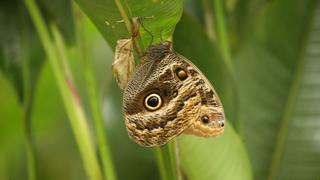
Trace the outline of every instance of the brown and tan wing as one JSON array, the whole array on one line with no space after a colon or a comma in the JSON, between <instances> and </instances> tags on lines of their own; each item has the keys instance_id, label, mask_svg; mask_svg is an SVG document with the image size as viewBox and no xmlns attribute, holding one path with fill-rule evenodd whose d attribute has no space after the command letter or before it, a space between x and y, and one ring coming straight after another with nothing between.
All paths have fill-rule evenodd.
<instances>
[{"instance_id":1,"label":"brown and tan wing","mask_svg":"<svg viewBox=\"0 0 320 180\"><path fill-rule=\"evenodd\" d=\"M201 99L194 84L194 80L190 77L182 80L178 78L175 72L178 68L187 70L186 64L181 61L175 61L180 58L174 53L170 51L158 51L157 46L155 49L148 52L155 53L153 54L147 54L141 59L141 63L137 66L124 92L123 103L123 110L125 118L126 127L130 138L141 145L150 147L155 146L160 146L165 144L170 140L180 134L189 127L190 127L200 112ZM162 103L158 107L156 102ZM165 54L156 54L157 53L162 53L165 52Z\"/></svg>"},{"instance_id":2,"label":"brown and tan wing","mask_svg":"<svg viewBox=\"0 0 320 180\"><path fill-rule=\"evenodd\" d=\"M185 58L174 52L164 44L150 46L133 73L124 92L123 103L123 110L125 117L126 127L130 138L142 146L160 146L166 144L168 141L182 133L190 134L207 137L212 137L222 133L224 128L224 112L220 100L211 85L198 68Z\"/></svg>"},{"instance_id":3,"label":"brown and tan wing","mask_svg":"<svg viewBox=\"0 0 320 180\"><path fill-rule=\"evenodd\" d=\"M115 50L115 54L114 61L112 65L112 71L115 77L119 87L122 89L125 89L130 77L132 74L134 70L135 65L134 62L133 51L132 53L133 45L133 40L131 39L121 39L117 41L117 44Z\"/></svg>"},{"instance_id":4,"label":"brown and tan wing","mask_svg":"<svg viewBox=\"0 0 320 180\"><path fill-rule=\"evenodd\" d=\"M209 81L197 67L191 62L187 59L181 55L178 55L182 61L183 61L190 65L188 67L188 71L195 81L194 84L201 98L201 102L199 115L192 125L183 132L186 134L190 134L198 136L207 137L214 137L223 133L225 124L225 119L224 110L221 102L218 95Z\"/></svg>"}]
</instances>

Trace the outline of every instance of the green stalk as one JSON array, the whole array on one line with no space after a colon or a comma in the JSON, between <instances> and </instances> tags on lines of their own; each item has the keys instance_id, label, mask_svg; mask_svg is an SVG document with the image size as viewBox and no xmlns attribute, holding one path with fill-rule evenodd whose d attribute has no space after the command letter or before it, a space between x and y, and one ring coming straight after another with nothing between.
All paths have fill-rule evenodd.
<instances>
[{"instance_id":1,"label":"green stalk","mask_svg":"<svg viewBox=\"0 0 320 180\"><path fill-rule=\"evenodd\" d=\"M35 180L36 178L36 160L35 146L32 135L32 122L31 117L33 102L33 92L31 92L30 96L25 98L24 109L24 133L26 146L27 160L27 166L28 176L28 180Z\"/></svg>"},{"instance_id":2,"label":"green stalk","mask_svg":"<svg viewBox=\"0 0 320 180\"><path fill-rule=\"evenodd\" d=\"M29 115L26 115L30 113L24 112L25 130L25 141L26 145L27 161L27 162L28 180L35 180L36 178L36 170L35 153L35 148L34 143L32 139L32 135L30 125L31 125L30 122L31 120Z\"/></svg>"},{"instance_id":3,"label":"green stalk","mask_svg":"<svg viewBox=\"0 0 320 180\"><path fill-rule=\"evenodd\" d=\"M72 79L71 75L70 70L67 66L67 58L66 49L63 43L62 38L56 26L52 25L52 30L53 32L58 54L60 55L59 59L61 59L64 63L60 66L62 66L59 70L62 75L65 77L61 76L63 83L64 87L61 87L61 90L64 97L63 97L67 111L71 124L73 130L83 159L85 168L90 179L102 179L102 175L95 151L94 144L91 139L90 134L89 128L80 99Z\"/></svg>"},{"instance_id":4,"label":"green stalk","mask_svg":"<svg viewBox=\"0 0 320 180\"><path fill-rule=\"evenodd\" d=\"M230 70L230 73L234 74L234 69L233 69L231 53L228 36L226 24L224 14L222 0L213 0L214 13L216 26L216 36L219 44L221 48L222 55L224 59L228 69L229 72Z\"/></svg>"},{"instance_id":5,"label":"green stalk","mask_svg":"<svg viewBox=\"0 0 320 180\"><path fill-rule=\"evenodd\" d=\"M213 22L214 22L213 19L213 14L211 6L211 3L207 0L202 0L202 7L204 15L204 20L206 32L211 40L213 41L215 38L215 34Z\"/></svg>"},{"instance_id":6,"label":"green stalk","mask_svg":"<svg viewBox=\"0 0 320 180\"><path fill-rule=\"evenodd\" d=\"M127 37L130 38L132 37L132 22L133 24L130 13L127 13L124 6L121 1L122 0L115 0L116 5L121 16L124 21L125 24L129 34L130 34L131 37ZM135 38L134 41L133 40L135 50L139 56L141 56L143 51L145 50L144 47L142 39L139 34L138 41L138 43ZM127 5L128 10L130 10L126 1L124 0L126 3L126 7Z\"/></svg>"},{"instance_id":7,"label":"green stalk","mask_svg":"<svg viewBox=\"0 0 320 180\"><path fill-rule=\"evenodd\" d=\"M116 175L112 161L110 150L104 126L104 122L101 110L101 103L97 91L97 85L92 65L91 60L89 53L89 48L87 42L87 34L85 31L86 28L84 22L84 18L82 13L78 6L74 2L73 5L74 20L76 25L76 29L78 46L79 57L81 60L83 66L87 90L88 90L90 105L92 113L95 131L98 142L98 149L101 157L104 174L107 180L117 180Z\"/></svg>"},{"instance_id":8,"label":"green stalk","mask_svg":"<svg viewBox=\"0 0 320 180\"><path fill-rule=\"evenodd\" d=\"M155 149L155 153L157 158L157 162L160 174L161 179L164 180L179 180L181 179L179 171L179 167L177 167L177 159L178 157L176 155L176 143L174 139L167 144L163 146L159 147Z\"/></svg>"},{"instance_id":9,"label":"green stalk","mask_svg":"<svg viewBox=\"0 0 320 180\"><path fill-rule=\"evenodd\" d=\"M32 85L30 74L29 58L26 51L24 50L22 51L23 63L22 69L23 75L23 108L24 132L25 145L26 151L27 160L27 164L28 180L36 180L36 160L35 145L32 134L32 111L33 107L34 97L35 90L31 88L34 84L34 87L36 86L37 82L36 83L37 79ZM22 36L22 42L26 47L26 39L25 41L26 34L22 34L24 33L23 29L21 30Z\"/></svg>"},{"instance_id":10,"label":"green stalk","mask_svg":"<svg viewBox=\"0 0 320 180\"><path fill-rule=\"evenodd\" d=\"M102 179L102 175L95 152L94 144L91 139L89 129L85 115L78 95L76 89L68 72L68 69L62 69L65 68L60 61L61 58L66 63L67 58L64 45L59 33L57 29L53 24L52 29L54 33L56 43L56 48L49 35L49 31L47 28L39 10L34 0L24 0L25 3L43 45L48 58L60 91L67 113L69 117L70 123L78 145L83 162L86 173L90 179L98 180Z\"/></svg>"},{"instance_id":11,"label":"green stalk","mask_svg":"<svg viewBox=\"0 0 320 180\"><path fill-rule=\"evenodd\" d=\"M213 0L213 6L214 14L213 12L215 23L215 32L217 41L219 44L221 53L228 73L226 74L230 77L227 80L231 81L231 89L228 89L226 94L232 101L233 102L232 111L231 111L233 115L232 118L234 118L235 128L238 132L240 134L242 134L242 127L240 119L238 117L238 108L239 104L238 100L237 83L235 76L235 71L233 66L232 59L231 50L228 37L228 33L227 29L222 0Z\"/></svg>"},{"instance_id":12,"label":"green stalk","mask_svg":"<svg viewBox=\"0 0 320 180\"><path fill-rule=\"evenodd\" d=\"M9 168L6 157L7 157L5 153L5 152L0 150L0 179L7 180L5 179L9 179L9 174L8 176L9 172L8 174L9 171L8 168Z\"/></svg>"}]
</instances>

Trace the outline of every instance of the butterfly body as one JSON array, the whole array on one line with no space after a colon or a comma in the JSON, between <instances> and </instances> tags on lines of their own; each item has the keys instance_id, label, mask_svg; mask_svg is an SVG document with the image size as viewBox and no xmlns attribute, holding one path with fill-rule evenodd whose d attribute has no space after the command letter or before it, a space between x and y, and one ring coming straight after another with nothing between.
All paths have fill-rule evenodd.
<instances>
[{"instance_id":1,"label":"butterfly body","mask_svg":"<svg viewBox=\"0 0 320 180\"><path fill-rule=\"evenodd\" d=\"M151 45L146 51L140 62L135 69L124 91L123 104L123 111L125 115L125 122L129 136L136 142L141 145L150 147L163 145L173 138L182 133L198 135L198 136L211 137L216 136L222 133L224 128L224 112L220 100L211 85L198 68L185 58L172 50L170 46L170 42L166 41L159 44Z\"/></svg>"}]
</instances>

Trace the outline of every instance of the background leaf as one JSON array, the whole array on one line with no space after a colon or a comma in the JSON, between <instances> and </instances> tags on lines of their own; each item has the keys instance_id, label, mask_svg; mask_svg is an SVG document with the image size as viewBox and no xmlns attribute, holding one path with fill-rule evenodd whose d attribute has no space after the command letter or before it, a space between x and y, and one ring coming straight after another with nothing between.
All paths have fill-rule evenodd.
<instances>
[{"instance_id":1,"label":"background leaf","mask_svg":"<svg viewBox=\"0 0 320 180\"><path fill-rule=\"evenodd\" d=\"M225 132L222 137L212 138L202 138L191 136L186 135L182 135L179 139L179 151L181 159L182 172L184 176L191 180L212 180L210 179L229 180L237 179L242 180L248 180L252 179L251 168L250 162L247 155L246 151L240 137L236 134L231 125L228 125Z\"/></svg>"},{"instance_id":2,"label":"background leaf","mask_svg":"<svg viewBox=\"0 0 320 180\"><path fill-rule=\"evenodd\" d=\"M42 49L38 39L34 33L34 30L28 17L23 5L20 1L1 1L0 12L0 23L1 27L6 27L6 29L1 28L0 33L0 69L11 81L15 88L18 97L21 103L25 100L27 94L26 92L31 90L35 84L36 79L41 67L42 62L44 57Z\"/></svg>"},{"instance_id":3,"label":"background leaf","mask_svg":"<svg viewBox=\"0 0 320 180\"><path fill-rule=\"evenodd\" d=\"M310 48L314 49L312 42L317 41L314 35L310 36L311 23L314 15L314 10L316 6L315 1L291 1L283 0L270 3L268 7L265 11L259 18L252 31L255 32L246 42L242 47L237 56L236 68L238 73L238 78L241 102L240 106L241 116L245 122L244 137L252 162L256 179L290 179L295 178L300 179L304 178L309 179L314 179L319 177L319 166L320 160L315 157L320 157L318 145L319 139L315 138L317 133L313 128L318 129L317 114L320 108L316 108L318 101L318 94L312 93L316 91L317 83L317 72L309 68L312 66L317 67L318 63L315 56L310 59L309 52ZM317 22L316 18L313 22ZM291 27L289 31L287 27Z\"/></svg>"},{"instance_id":4,"label":"background leaf","mask_svg":"<svg viewBox=\"0 0 320 180\"><path fill-rule=\"evenodd\" d=\"M5 149L8 147L6 146L11 146L15 143L19 144L22 140L23 128L21 120L22 118L22 109L19 104L19 100L17 98L14 88L13 88L11 83L4 77L2 73L0 73L0 97L1 101L0 108L1 119L0 124L1 128L0 135L0 149ZM15 132L14 136L11 135L11 132Z\"/></svg>"},{"instance_id":5,"label":"background leaf","mask_svg":"<svg viewBox=\"0 0 320 180\"><path fill-rule=\"evenodd\" d=\"M9 1L5 0L1 1L0 10L0 26L5 28L0 28L0 68L6 76L8 76L15 88L18 96L21 102L26 98L25 96L35 89L35 84L39 74L44 58L44 53L41 45L34 28L22 1L17 0ZM72 18L70 10L70 2L66 1L58 1L50 2L43 0L39 0L43 11L48 21L55 21L63 31L65 36L69 43L71 43L73 38L73 31Z\"/></svg>"}]
</instances>

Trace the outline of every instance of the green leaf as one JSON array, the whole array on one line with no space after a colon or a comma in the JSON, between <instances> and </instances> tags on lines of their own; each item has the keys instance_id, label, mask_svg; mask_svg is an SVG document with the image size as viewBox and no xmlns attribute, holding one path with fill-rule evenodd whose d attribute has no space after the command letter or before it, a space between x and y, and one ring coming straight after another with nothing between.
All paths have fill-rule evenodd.
<instances>
[{"instance_id":1,"label":"green leaf","mask_svg":"<svg viewBox=\"0 0 320 180\"><path fill-rule=\"evenodd\" d=\"M55 22L61 31L62 34L65 40L68 44L72 44L74 42L75 36L73 18L71 5L72 1L64 0L57 0L53 1L43 0L37 0L37 2L41 8L42 12L44 15L47 22Z\"/></svg>"},{"instance_id":2,"label":"green leaf","mask_svg":"<svg viewBox=\"0 0 320 180\"><path fill-rule=\"evenodd\" d=\"M37 81L44 59L42 47L36 34L26 10L23 1L2 1L1 4L0 25L7 28L0 32L0 46L1 50L0 55L0 70L2 70L11 81L15 88L18 97L21 104L24 108L24 117L23 115L24 124L26 149L28 161L28 179L35 179L36 174L35 171L35 155L32 137L32 118L33 99L35 92ZM63 6L59 9L59 13L56 11L52 14L62 14L67 6ZM58 3L50 3L50 6L46 6L43 11L49 14L46 9L53 7ZM72 27L72 24L68 22L64 24ZM62 18L67 20L69 19L64 17ZM59 1L63 3L67 1Z\"/></svg>"},{"instance_id":3,"label":"green leaf","mask_svg":"<svg viewBox=\"0 0 320 180\"><path fill-rule=\"evenodd\" d=\"M33 90L44 60L44 53L42 47L33 27L33 26L22 1L15 0L13 1L6 0L1 1L0 10L0 26L5 28L0 29L0 70L10 79L14 86L20 101L21 102L25 101ZM70 3L66 1L54 1L54 3L46 1L40 1L48 21L51 20L55 20L59 25L68 38L70 43L72 39L73 31L72 19L70 13Z\"/></svg>"},{"instance_id":4,"label":"green leaf","mask_svg":"<svg viewBox=\"0 0 320 180\"><path fill-rule=\"evenodd\" d=\"M7 27L0 30L0 69L11 81L13 85L21 103L26 100L26 99L34 85L38 74L40 70L43 59L43 53L39 42L37 38L34 33L34 30L31 25L30 20L27 15L22 3L19 1L14 2L10 1L2 1L0 8L1 13L0 16L0 27Z\"/></svg>"},{"instance_id":5,"label":"green leaf","mask_svg":"<svg viewBox=\"0 0 320 180\"><path fill-rule=\"evenodd\" d=\"M234 9L230 9L229 18L229 26L228 30L231 32L230 35L236 35L231 37L235 38L233 40L233 41L237 47L237 45L241 45L245 39L252 36L253 31L252 27L257 20L273 2L274 1L268 0L238 0L235 5Z\"/></svg>"},{"instance_id":6,"label":"green leaf","mask_svg":"<svg viewBox=\"0 0 320 180\"><path fill-rule=\"evenodd\" d=\"M319 61L319 18L320 6L319 1L280 0L273 2L257 20L252 38L242 45L243 46L237 57L237 72L240 89L241 115L245 123L245 140L252 162L256 179L319 179L320 164L319 137L320 100ZM313 16L317 7L317 15Z\"/></svg>"},{"instance_id":7,"label":"green leaf","mask_svg":"<svg viewBox=\"0 0 320 180\"><path fill-rule=\"evenodd\" d=\"M225 75L226 77L225 65L203 29L198 23L187 15L184 14L176 29L174 36L174 47L177 52L183 55L192 61L198 66L213 84L221 98L226 111L226 115L228 119L226 132L221 137L213 138L204 138L185 135L178 139L182 170L182 174L191 179L223 179L244 179L246 180L251 179L251 168L246 151L240 137L235 132L229 120L233 116L229 113L232 106L233 99L229 99L226 93L229 87L233 86L226 81Z\"/></svg>"},{"instance_id":8,"label":"green leaf","mask_svg":"<svg viewBox=\"0 0 320 180\"><path fill-rule=\"evenodd\" d=\"M16 95L13 87L8 80L4 77L2 73L0 73L0 97L1 101L0 106L0 117L1 115L0 125L1 129L0 134L0 152L5 150L6 146L11 145L18 142L21 142L23 138L23 129L21 120L23 116L23 112ZM12 134L14 131L14 135Z\"/></svg>"},{"instance_id":9,"label":"green leaf","mask_svg":"<svg viewBox=\"0 0 320 180\"><path fill-rule=\"evenodd\" d=\"M33 133L36 140L37 165L37 173L41 179L85 179L86 175L82 165L80 153L77 147L66 113L59 90L55 81L55 78L49 63L45 63L41 72L34 99L34 110L32 114L33 128ZM72 61L78 61L78 59L72 59ZM61 163L63 163L63 168L61 168Z\"/></svg>"},{"instance_id":10,"label":"green leaf","mask_svg":"<svg viewBox=\"0 0 320 180\"><path fill-rule=\"evenodd\" d=\"M225 132L221 137L211 138L204 138L184 135L179 138L179 149L181 161L182 170L182 174L186 176L191 180L209 180L213 179L226 180L231 180L235 179L240 180L248 180L252 179L251 174L251 168L249 160L247 156L246 151L240 137L236 134L231 125L228 125Z\"/></svg>"},{"instance_id":11,"label":"green leaf","mask_svg":"<svg viewBox=\"0 0 320 180\"><path fill-rule=\"evenodd\" d=\"M134 17L144 17L145 19L143 22L144 27L152 33L154 43L160 41L160 32L163 39L166 39L172 35L176 24L180 19L182 12L182 0L119 0L99 0L95 1L85 0L76 0L76 1L93 22L102 34L109 44L111 48L114 48L118 39L123 39L130 38L130 32L126 26L125 22L130 21ZM146 47L150 44L151 36L140 27L144 47ZM124 23L118 21L124 20ZM125 10L121 10L121 6Z\"/></svg>"}]
</instances>

